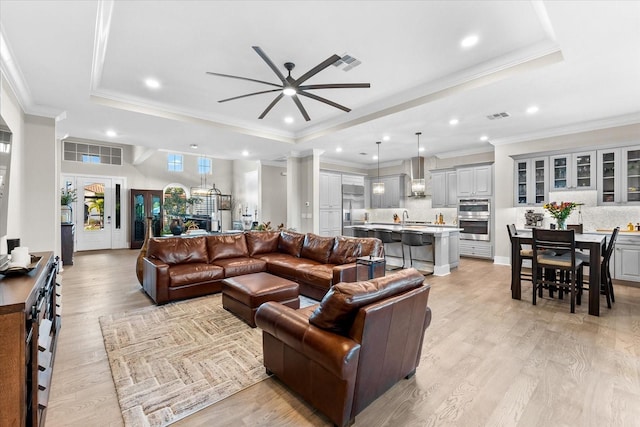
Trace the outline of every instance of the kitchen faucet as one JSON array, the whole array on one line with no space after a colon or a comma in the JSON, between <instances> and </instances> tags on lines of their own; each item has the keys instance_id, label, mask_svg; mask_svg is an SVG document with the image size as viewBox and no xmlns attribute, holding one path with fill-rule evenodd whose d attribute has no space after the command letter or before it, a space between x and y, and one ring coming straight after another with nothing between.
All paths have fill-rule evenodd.
<instances>
[{"instance_id":1,"label":"kitchen faucet","mask_svg":"<svg viewBox=\"0 0 640 427\"><path fill-rule=\"evenodd\" d=\"M407 220L408 219L409 219L408 211L407 210L403 210L402 217L402 224L401 224L404 228L405 222L405 215Z\"/></svg>"}]
</instances>

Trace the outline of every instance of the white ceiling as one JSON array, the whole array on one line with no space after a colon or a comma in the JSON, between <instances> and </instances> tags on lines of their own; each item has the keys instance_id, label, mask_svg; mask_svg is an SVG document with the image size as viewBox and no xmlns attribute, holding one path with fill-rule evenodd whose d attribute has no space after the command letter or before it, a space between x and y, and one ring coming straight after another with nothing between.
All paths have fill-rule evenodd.
<instances>
[{"instance_id":1,"label":"white ceiling","mask_svg":"<svg viewBox=\"0 0 640 427\"><path fill-rule=\"evenodd\" d=\"M389 137L380 147L382 163L416 156L416 131L422 131L421 144L429 155L447 156L492 151L492 145L640 121L640 1L187 1L0 1L2 70L16 90L26 112L58 118L57 135L207 155L225 159L242 158L241 150L249 150L249 159L275 160L323 149L325 161L370 167L374 165L375 141ZM331 65L308 80L308 84L369 82L372 88L317 90L313 93L353 109L349 113L301 96L301 100L312 119L306 123L291 99L284 97L262 121L257 118L275 97L274 92L222 103L217 100L268 89L267 85L208 75L209 71L280 83L275 74L251 47L260 46L285 76L284 62L295 62L294 79L334 54L348 54L363 62L349 71ZM473 33L480 38L475 48L461 49L461 39ZM143 84L149 76L161 81L161 89L151 90ZM485 116L507 111L512 117L490 121ZM537 104L539 113L526 114L527 107ZM104 136L108 128L117 131L115 139ZM295 118L292 124L283 123L285 115ZM461 120L455 127L448 124L453 117ZM480 142L480 135L488 135L490 142Z\"/></svg>"}]
</instances>

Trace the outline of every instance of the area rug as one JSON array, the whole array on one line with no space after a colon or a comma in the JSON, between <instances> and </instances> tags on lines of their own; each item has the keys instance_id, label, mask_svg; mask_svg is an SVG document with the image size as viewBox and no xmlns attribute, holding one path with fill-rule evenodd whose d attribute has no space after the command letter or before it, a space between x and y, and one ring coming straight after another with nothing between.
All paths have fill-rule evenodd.
<instances>
[{"instance_id":1,"label":"area rug","mask_svg":"<svg viewBox=\"0 0 640 427\"><path fill-rule=\"evenodd\" d=\"M253 329L232 314L222 308L221 295L210 296L159 306L154 306L122 314L100 317L100 324L125 426L166 426L267 378L262 357L262 341L260 328Z\"/></svg>"}]
</instances>

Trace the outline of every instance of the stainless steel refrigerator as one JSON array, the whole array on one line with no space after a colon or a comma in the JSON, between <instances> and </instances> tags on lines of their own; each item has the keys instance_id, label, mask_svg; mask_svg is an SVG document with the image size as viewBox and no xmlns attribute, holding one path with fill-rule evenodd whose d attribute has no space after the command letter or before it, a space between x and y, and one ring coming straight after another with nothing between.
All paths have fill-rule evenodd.
<instances>
[{"instance_id":1,"label":"stainless steel refrigerator","mask_svg":"<svg viewBox=\"0 0 640 427\"><path fill-rule=\"evenodd\" d=\"M350 230L345 227L356 225L360 225L364 224L364 186L360 185L350 185L344 184L342 187L343 211L342 226L343 224L342 234L348 236L352 236L354 231Z\"/></svg>"}]
</instances>

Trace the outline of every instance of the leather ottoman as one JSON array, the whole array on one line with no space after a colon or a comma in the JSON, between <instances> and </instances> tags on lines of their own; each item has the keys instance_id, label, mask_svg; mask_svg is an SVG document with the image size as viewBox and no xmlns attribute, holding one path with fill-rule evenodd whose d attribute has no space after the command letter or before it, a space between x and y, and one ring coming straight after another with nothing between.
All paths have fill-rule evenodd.
<instances>
[{"instance_id":1,"label":"leather ottoman","mask_svg":"<svg viewBox=\"0 0 640 427\"><path fill-rule=\"evenodd\" d=\"M243 320L252 327L256 328L255 319L255 314L259 306L263 303L269 301L275 301L295 309L298 309L300 305L298 284L292 281L264 272L260 272L228 278L222 281L222 302L224 308Z\"/></svg>"}]
</instances>

